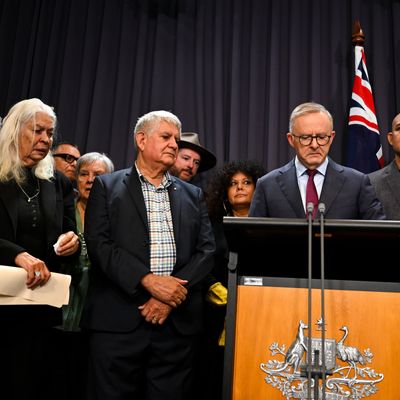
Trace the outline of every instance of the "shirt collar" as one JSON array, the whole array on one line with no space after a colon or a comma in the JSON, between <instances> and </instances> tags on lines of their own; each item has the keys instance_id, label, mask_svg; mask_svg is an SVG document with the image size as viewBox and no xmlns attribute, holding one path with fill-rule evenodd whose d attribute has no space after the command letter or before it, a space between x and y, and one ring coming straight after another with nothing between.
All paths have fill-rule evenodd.
<instances>
[{"instance_id":1,"label":"shirt collar","mask_svg":"<svg viewBox=\"0 0 400 400\"><path fill-rule=\"evenodd\" d=\"M299 177L306 173L307 169L299 160L297 156L295 158L295 164L297 173L297 177ZM318 165L317 171L324 176L326 175L326 171L328 164L329 160L328 157L326 157L323 163L319 166Z\"/></svg>"},{"instance_id":2,"label":"shirt collar","mask_svg":"<svg viewBox=\"0 0 400 400\"><path fill-rule=\"evenodd\" d=\"M165 188L169 187L172 183L172 179L170 174L167 170L164 174L162 181L160 185L161 186ZM142 182L150 183L146 178L141 172L138 167L136 161L135 162L135 167L138 174L139 178Z\"/></svg>"}]
</instances>

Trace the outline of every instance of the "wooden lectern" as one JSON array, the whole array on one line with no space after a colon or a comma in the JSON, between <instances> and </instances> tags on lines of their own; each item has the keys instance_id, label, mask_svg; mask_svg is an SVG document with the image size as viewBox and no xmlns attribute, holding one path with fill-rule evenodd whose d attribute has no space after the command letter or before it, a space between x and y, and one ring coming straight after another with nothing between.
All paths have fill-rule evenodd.
<instances>
[{"instance_id":1,"label":"wooden lectern","mask_svg":"<svg viewBox=\"0 0 400 400\"><path fill-rule=\"evenodd\" d=\"M311 329L313 346L321 342L318 321L321 317L321 264L320 227L318 221L313 223L312 238L312 316L309 327L304 328L308 315L308 225L306 220L286 219L224 217L224 227L230 251L223 400L277 400L293 398L305 398L305 376L301 377L301 369L308 360L305 348L307 332ZM373 400L395 400L399 398L398 380L400 345L400 269L397 252L400 244L400 222L391 221L326 220L324 229L325 299L325 363L335 372L325 380L327 384L326 399L369 398Z\"/></svg>"}]
</instances>

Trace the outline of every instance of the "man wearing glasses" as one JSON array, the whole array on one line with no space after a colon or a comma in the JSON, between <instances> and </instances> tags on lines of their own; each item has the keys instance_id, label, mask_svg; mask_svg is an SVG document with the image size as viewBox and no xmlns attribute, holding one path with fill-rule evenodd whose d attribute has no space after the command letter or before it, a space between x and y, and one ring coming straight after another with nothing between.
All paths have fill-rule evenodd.
<instances>
[{"instance_id":1,"label":"man wearing glasses","mask_svg":"<svg viewBox=\"0 0 400 400\"><path fill-rule=\"evenodd\" d=\"M76 177L75 175L76 163L80 156L80 152L77 146L69 142L59 142L52 150L52 154L54 158L55 162L55 166L58 171L62 173L69 178L75 186Z\"/></svg>"},{"instance_id":2,"label":"man wearing glasses","mask_svg":"<svg viewBox=\"0 0 400 400\"><path fill-rule=\"evenodd\" d=\"M298 218L306 218L307 203L312 202L314 206L313 218L318 218L318 202L325 203L325 217L333 219L386 219L378 199L367 175L353 169L348 168L338 164L328 157L329 150L335 136L332 116L326 108L317 103L310 102L298 105L291 113L287 140L296 153L296 157L284 166L268 173L258 180L248 216L255 217Z\"/></svg>"}]
</instances>

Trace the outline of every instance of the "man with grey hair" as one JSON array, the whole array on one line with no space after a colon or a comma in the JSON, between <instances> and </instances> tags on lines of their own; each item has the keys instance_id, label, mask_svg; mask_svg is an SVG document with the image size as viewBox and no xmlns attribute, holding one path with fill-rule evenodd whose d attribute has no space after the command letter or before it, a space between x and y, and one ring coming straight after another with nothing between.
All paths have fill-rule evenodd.
<instances>
[{"instance_id":1,"label":"man with grey hair","mask_svg":"<svg viewBox=\"0 0 400 400\"><path fill-rule=\"evenodd\" d=\"M153 111L139 118L134 134L137 157L133 167L97 177L92 187L85 214L85 237L91 264L91 277L88 295L81 326L89 330L90 372L89 388L92 399L116 399L129 398L179 400L193 398L192 381L197 339L202 330L202 282L213 267L214 239L202 190L170 175L167 170L176 162L181 123L174 114L164 111Z\"/></svg>"},{"instance_id":2,"label":"man with grey hair","mask_svg":"<svg viewBox=\"0 0 400 400\"><path fill-rule=\"evenodd\" d=\"M367 175L353 169L341 166L328 157L330 147L335 137L332 117L328 110L320 104L311 102L301 104L294 109L290 117L289 130L286 136L290 146L294 149L296 157L284 166L268 173L258 180L250 208L249 217L303 218L307 215L308 205L312 204L313 219L318 216L318 202L325 203L325 217L333 219L386 219L378 199Z\"/></svg>"}]
</instances>

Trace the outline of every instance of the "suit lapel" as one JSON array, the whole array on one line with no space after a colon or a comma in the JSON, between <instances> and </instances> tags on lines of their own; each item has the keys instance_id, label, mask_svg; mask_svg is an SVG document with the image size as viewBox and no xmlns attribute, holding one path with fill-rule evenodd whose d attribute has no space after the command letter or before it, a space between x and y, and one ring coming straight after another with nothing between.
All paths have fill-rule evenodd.
<instances>
[{"instance_id":1,"label":"suit lapel","mask_svg":"<svg viewBox=\"0 0 400 400\"><path fill-rule=\"evenodd\" d=\"M296 170L295 165L293 161L282 168L281 173L277 178L277 182L282 191L289 203L293 209L297 218L304 218L305 214L296 175Z\"/></svg>"},{"instance_id":2,"label":"suit lapel","mask_svg":"<svg viewBox=\"0 0 400 400\"><path fill-rule=\"evenodd\" d=\"M327 213L332 205L339 192L341 191L345 181L345 179L342 173L344 169L342 167L330 160L329 160L324 181L320 198L320 202L325 203L325 213Z\"/></svg>"},{"instance_id":3,"label":"suit lapel","mask_svg":"<svg viewBox=\"0 0 400 400\"><path fill-rule=\"evenodd\" d=\"M178 243L178 229L180 225L181 213L181 187L176 184L176 179L171 176L172 182L168 189L169 198L170 202L171 212L173 223L175 242Z\"/></svg>"},{"instance_id":4,"label":"suit lapel","mask_svg":"<svg viewBox=\"0 0 400 400\"><path fill-rule=\"evenodd\" d=\"M143 223L148 229L148 225L147 214L143 195L141 185L140 179L136 170L136 168L131 168L122 182L126 185L129 194L132 199L134 204L138 211L138 213Z\"/></svg>"}]
</instances>

